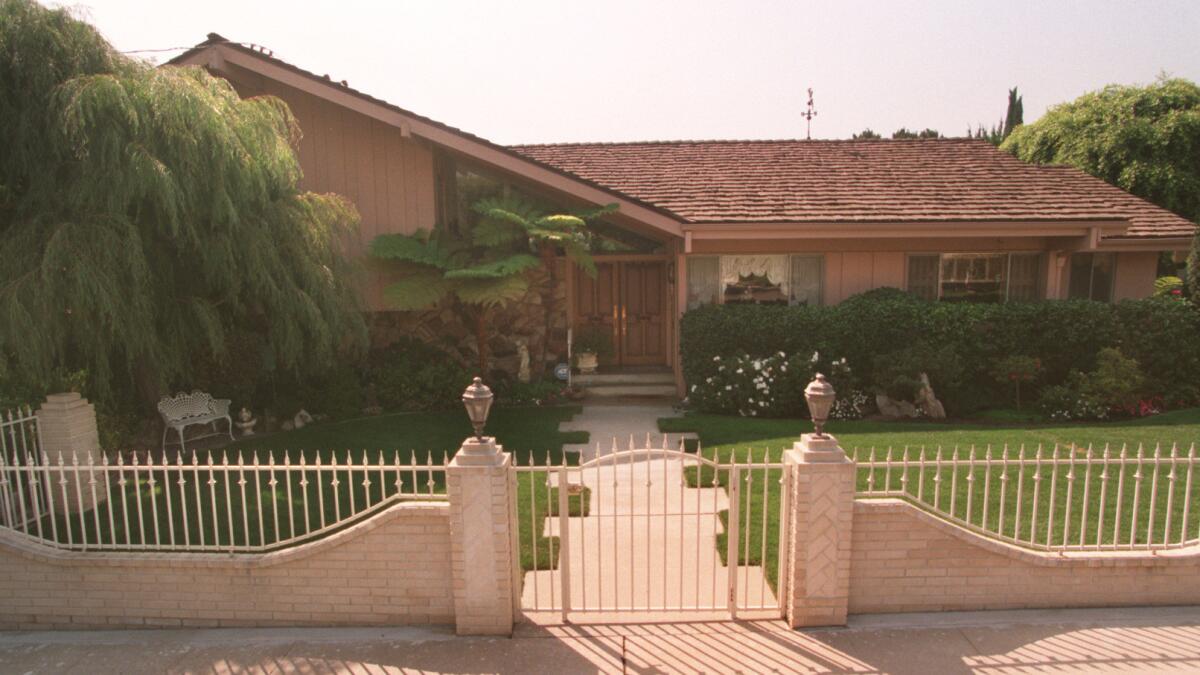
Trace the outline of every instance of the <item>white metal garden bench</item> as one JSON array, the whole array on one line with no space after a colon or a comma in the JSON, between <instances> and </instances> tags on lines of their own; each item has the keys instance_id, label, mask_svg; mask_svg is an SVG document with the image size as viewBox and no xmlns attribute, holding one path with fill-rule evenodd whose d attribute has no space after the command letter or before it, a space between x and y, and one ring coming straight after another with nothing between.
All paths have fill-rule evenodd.
<instances>
[{"instance_id":1,"label":"white metal garden bench","mask_svg":"<svg viewBox=\"0 0 1200 675\"><path fill-rule=\"evenodd\" d=\"M187 427L196 425L211 424L213 433L193 439L205 438L219 434L216 427L216 422L223 419L227 422L229 438L233 441L232 422L229 412L231 401L227 399L214 399L209 393L194 391L190 394L178 393L173 397L167 396L162 398L157 406L165 424L162 442L162 450L166 447L168 430L173 429L178 433L181 450L186 450L184 439L184 432Z\"/></svg>"}]
</instances>

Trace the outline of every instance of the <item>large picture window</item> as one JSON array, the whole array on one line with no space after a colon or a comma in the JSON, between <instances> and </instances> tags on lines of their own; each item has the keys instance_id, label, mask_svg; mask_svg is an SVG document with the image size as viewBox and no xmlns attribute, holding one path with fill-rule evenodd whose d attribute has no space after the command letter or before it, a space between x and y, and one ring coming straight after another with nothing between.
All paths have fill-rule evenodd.
<instances>
[{"instance_id":1,"label":"large picture window","mask_svg":"<svg viewBox=\"0 0 1200 675\"><path fill-rule=\"evenodd\" d=\"M1113 287L1116 257L1115 253L1073 253L1071 257L1068 296L1073 299L1089 299L1104 302L1111 302L1113 294Z\"/></svg>"},{"instance_id":2,"label":"large picture window","mask_svg":"<svg viewBox=\"0 0 1200 675\"><path fill-rule=\"evenodd\" d=\"M908 256L907 285L908 291L926 299L956 302L1003 302L1009 300L1032 300L1042 297L1041 272L1041 253L946 253L942 254L917 254Z\"/></svg>"},{"instance_id":3,"label":"large picture window","mask_svg":"<svg viewBox=\"0 0 1200 675\"><path fill-rule=\"evenodd\" d=\"M730 256L691 256L687 258L687 308L692 309L705 304L766 304L819 305L821 301L823 268L821 256L757 255L734 255Z\"/></svg>"}]
</instances>

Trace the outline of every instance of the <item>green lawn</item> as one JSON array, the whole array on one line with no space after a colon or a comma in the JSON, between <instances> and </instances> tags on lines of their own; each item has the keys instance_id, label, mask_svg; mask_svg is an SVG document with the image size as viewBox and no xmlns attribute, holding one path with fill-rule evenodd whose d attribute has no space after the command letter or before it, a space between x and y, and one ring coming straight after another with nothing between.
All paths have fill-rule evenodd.
<instances>
[{"instance_id":1,"label":"green lawn","mask_svg":"<svg viewBox=\"0 0 1200 675\"><path fill-rule=\"evenodd\" d=\"M977 459L982 459L990 446L993 459L1004 457L1016 458L1023 443L1030 458L1040 443L1047 458L1057 442L1061 458L1067 456L1072 443L1081 459L1090 443L1096 458L1107 443L1114 458L1124 443L1132 457L1140 443L1148 457L1159 443L1165 456L1175 442L1184 457L1193 443L1200 444L1200 409L1189 409L1137 420L1101 424L1015 425L1006 421L970 423L903 422L833 422L828 427L848 452L866 461L874 448L875 460L884 460L890 447L893 460L918 458L922 448L931 460L940 448L948 460L957 448L961 459L966 459L974 446ZM1032 481L1035 468L1026 468L1023 478L1011 467L1001 482L1002 468L942 470L939 508L949 511L953 491L955 516L983 524L985 483L988 489L986 529L996 531L1004 514L1004 534L1027 540L1032 525L1036 542L1061 544L1064 524L1071 519L1070 544L1078 544L1080 519L1085 523L1085 543L1112 543L1120 473L1114 466L1104 487L1104 529L1099 531L1101 486L1099 470L1088 476L1081 465L1073 483L1067 480L1068 467L1061 467L1052 486L1050 468L1042 467L1042 481ZM771 420L697 414L659 420L662 432L697 432L705 456L727 461L732 458L779 461L801 434L812 430L807 420ZM1184 527L1186 472L1181 468L1172 482L1166 466L1159 473L1155 499L1151 502L1153 471L1145 470L1140 490L1135 490L1135 466L1125 466L1121 504L1120 544L1129 542L1131 516L1136 502L1139 514L1133 542L1145 544L1148 533L1156 543L1163 540L1169 512L1171 541L1177 540ZM767 516L766 567L770 582L776 579L779 513L778 471L769 471L766 482L756 470L751 481L749 519L743 514L739 558L743 564L762 565L763 535L761 525L764 508ZM916 469L871 472L859 469L858 488L917 491L921 472ZM1187 538L1195 538L1200 527L1200 478L1197 474L1188 507ZM689 469L689 484L712 484L712 471L700 472ZM935 472L926 468L923 487L925 500L932 501ZM1019 532L1014 530L1018 505L1015 496L1017 480L1024 482ZM1032 521L1033 494L1038 494L1037 521ZM718 472L717 483L728 486L728 472ZM727 545L722 535L716 544L724 557ZM1088 485L1086 519L1083 512L1085 478ZM763 486L771 484L768 503L764 505ZM1050 512L1051 487L1054 493L1054 513ZM1002 491L1005 495L1004 509L999 508Z\"/></svg>"},{"instance_id":2,"label":"green lawn","mask_svg":"<svg viewBox=\"0 0 1200 675\"><path fill-rule=\"evenodd\" d=\"M397 492L397 481L405 492L445 493L443 474L438 470L471 431L463 410L385 415L310 426L301 430L241 439L227 450L212 452L216 471L206 471L208 453L198 453L199 471L178 471L177 454L170 454L171 466L163 468L159 460L151 471L145 465L124 471L126 485L119 485L117 472L111 472L108 484L98 475L97 493L110 495L96 509L69 517L41 520L43 535L64 542L110 542L132 546L165 546L172 540L178 545L265 545L296 536L302 536L345 519ZM587 442L586 432L558 432L558 424L578 413L579 407L494 408L486 432L496 436L521 465L562 462L562 444ZM228 481L219 467L226 457L233 463L240 453L247 464L255 457L264 465L271 456L280 467L286 459L296 466L303 457L309 470L292 472L290 481L270 470L233 472ZM378 464L381 450L385 462L430 466L434 471L381 472L376 469L316 472L317 461L327 468L334 459L344 467L348 455L361 466L365 450L368 464ZM539 529L531 540L532 522L527 511L521 521L523 558L533 559L529 545L538 546L540 567L545 568L551 545ZM534 488L541 518L548 488L533 485L527 473L519 483L519 504L529 505L528 491ZM580 508L578 496L572 496L572 510ZM54 486L54 501L61 501L58 485ZM75 501L73 487L68 492L69 501ZM184 466L192 466L189 454Z\"/></svg>"}]
</instances>

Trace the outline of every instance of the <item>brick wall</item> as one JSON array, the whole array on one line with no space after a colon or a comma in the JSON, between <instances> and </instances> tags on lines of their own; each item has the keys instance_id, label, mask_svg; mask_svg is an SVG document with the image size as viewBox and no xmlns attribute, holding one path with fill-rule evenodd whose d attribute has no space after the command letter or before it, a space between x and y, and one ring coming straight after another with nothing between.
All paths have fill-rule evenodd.
<instances>
[{"instance_id":1,"label":"brick wall","mask_svg":"<svg viewBox=\"0 0 1200 675\"><path fill-rule=\"evenodd\" d=\"M938 519L901 500L856 500L853 515L849 613L918 612L991 609L1200 604L1200 546L1152 555L1141 552L1059 554L1034 552L989 540Z\"/></svg>"},{"instance_id":2,"label":"brick wall","mask_svg":"<svg viewBox=\"0 0 1200 675\"><path fill-rule=\"evenodd\" d=\"M392 507L356 525L312 543L273 553L248 555L148 553L76 553L49 550L8 531L0 533L0 629L32 629L54 627L89 628L124 626L225 626L386 625L454 622L448 503L404 503Z\"/></svg>"}]
</instances>

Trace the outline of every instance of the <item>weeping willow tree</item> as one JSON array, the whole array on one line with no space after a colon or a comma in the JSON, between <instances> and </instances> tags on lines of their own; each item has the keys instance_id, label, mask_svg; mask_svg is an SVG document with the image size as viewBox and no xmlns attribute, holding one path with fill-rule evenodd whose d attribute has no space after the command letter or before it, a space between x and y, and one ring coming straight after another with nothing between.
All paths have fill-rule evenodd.
<instances>
[{"instance_id":1,"label":"weeping willow tree","mask_svg":"<svg viewBox=\"0 0 1200 675\"><path fill-rule=\"evenodd\" d=\"M292 369L327 362L342 346L360 344L366 333L338 242L358 221L353 205L337 196L306 193L297 188L301 173L295 151L300 129L284 103L270 96L242 100L228 83L197 68L156 68L116 53L92 27L63 10L49 10L27 0L0 0L0 242L0 378L42 382L65 370L85 370L94 390L133 389L150 400L168 385L187 386L199 354L221 358L234 335L256 334L263 345L261 361L242 367Z\"/></svg>"}]
</instances>

